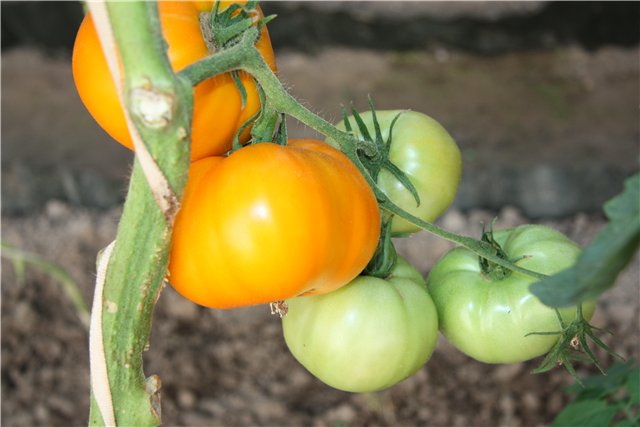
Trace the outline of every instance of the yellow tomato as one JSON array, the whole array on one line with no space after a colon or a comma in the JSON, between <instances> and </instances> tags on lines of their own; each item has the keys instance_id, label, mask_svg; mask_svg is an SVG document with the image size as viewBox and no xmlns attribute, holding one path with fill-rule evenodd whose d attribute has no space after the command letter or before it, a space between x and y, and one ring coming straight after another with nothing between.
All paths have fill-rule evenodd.
<instances>
[{"instance_id":1,"label":"yellow tomato","mask_svg":"<svg viewBox=\"0 0 640 427\"><path fill-rule=\"evenodd\" d=\"M326 293L347 284L362 271L375 251L379 235L380 217L375 196L358 170L345 155L321 141L309 140L291 140L286 147L267 142L245 147L226 157L209 157L193 163L181 208L175 223L169 270L169 281L180 294L197 303L209 307L226 308L278 301L296 296Z\"/></svg>"}]
</instances>

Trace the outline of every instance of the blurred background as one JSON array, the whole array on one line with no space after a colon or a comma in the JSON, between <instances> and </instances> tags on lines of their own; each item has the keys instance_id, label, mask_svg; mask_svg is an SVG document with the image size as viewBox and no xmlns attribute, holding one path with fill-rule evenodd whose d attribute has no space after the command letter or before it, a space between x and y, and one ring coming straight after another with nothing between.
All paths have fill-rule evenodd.
<instances>
[{"instance_id":1,"label":"blurred background","mask_svg":"<svg viewBox=\"0 0 640 427\"><path fill-rule=\"evenodd\" d=\"M281 79L297 99L332 122L339 121L342 104L364 109L369 94L379 109L410 108L432 116L447 128L462 149L464 170L460 190L452 209L438 222L452 231L475 236L496 215L500 227L535 221L556 227L584 246L604 224L600 205L621 190L625 179L639 170L640 2L278 2L262 2L265 13L279 15L269 26ZM572 381L562 369L539 377L529 374L536 361L509 366L488 366L471 360L441 342L432 359L418 375L383 393L358 395L336 392L315 380L286 352L278 319L270 317L267 306L230 311L206 310L189 304L167 288L157 308L146 373L158 373L163 380L165 425L547 425L568 401L563 388ZM70 63L72 44L84 10L79 2L1 2L2 129L2 239L5 244L33 253L65 269L88 305L92 295L96 252L114 239L133 154L108 138L84 109L74 89ZM85 424L88 411L88 373L87 334L58 280L27 266L26 275L16 273L4 250L2 271L2 416L5 426ZM606 341L626 358L640 356L638 277L638 256L614 288L604 296L594 322L615 332ZM401 251L425 274L450 244L423 234L398 242ZM317 135L292 120L291 136Z\"/></svg>"}]
</instances>

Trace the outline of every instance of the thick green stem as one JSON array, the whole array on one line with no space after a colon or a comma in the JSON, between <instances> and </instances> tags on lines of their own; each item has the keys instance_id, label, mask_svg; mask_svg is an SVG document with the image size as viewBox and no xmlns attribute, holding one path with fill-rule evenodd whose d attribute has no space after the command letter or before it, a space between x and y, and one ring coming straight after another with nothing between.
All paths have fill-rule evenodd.
<instances>
[{"instance_id":1,"label":"thick green stem","mask_svg":"<svg viewBox=\"0 0 640 427\"><path fill-rule=\"evenodd\" d=\"M173 218L177 207L169 205L169 209L160 209L157 190L151 188L140 161L136 155L129 191L118 230L115 248L108 265L102 298L102 331L109 386L117 425L138 426L158 425L160 421L158 396L143 372L142 355L148 346L153 308L162 288L167 266ZM156 4L143 2L108 2L107 7L125 76L125 94L123 98L153 163L151 168L159 168L176 200L180 199L187 179L189 160L188 130L190 126L191 104L191 85L176 78L172 71L165 53ZM104 420L92 393L90 425L104 425ZM149 100L161 102L167 107L161 117L149 115Z\"/></svg>"}]
</instances>

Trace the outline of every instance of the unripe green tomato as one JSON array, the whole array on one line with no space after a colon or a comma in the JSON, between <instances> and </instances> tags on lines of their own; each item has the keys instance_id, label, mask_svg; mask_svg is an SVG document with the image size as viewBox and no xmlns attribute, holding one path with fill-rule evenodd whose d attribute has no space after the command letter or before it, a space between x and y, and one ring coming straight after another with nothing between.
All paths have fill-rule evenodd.
<instances>
[{"instance_id":1,"label":"unripe green tomato","mask_svg":"<svg viewBox=\"0 0 640 427\"><path fill-rule=\"evenodd\" d=\"M459 350L477 360L488 363L515 363L531 359L547 353L558 340L560 335L526 335L532 332L557 332L562 329L554 309L545 305L529 291L529 286L538 279L514 271L501 279L492 277L482 271L477 255L464 248L455 248L443 256L430 272L427 283L437 309L442 333ZM542 225L524 225L519 227L495 232L494 237L510 260L520 267L547 275L552 275L571 266L580 254L579 246L561 233ZM576 307L558 309L566 325L576 318ZM583 315L588 321L592 317L596 302L583 303Z\"/></svg>"},{"instance_id":2,"label":"unripe green tomato","mask_svg":"<svg viewBox=\"0 0 640 427\"><path fill-rule=\"evenodd\" d=\"M369 392L388 388L412 375L422 367L433 353L438 335L438 322L435 308L421 274L399 257L397 264L387 279L365 276L361 276L336 291L317 296L299 297L287 300L288 312L283 319L284 338L290 351L305 368L323 382L337 389L353 392Z\"/></svg>"},{"instance_id":3,"label":"unripe green tomato","mask_svg":"<svg viewBox=\"0 0 640 427\"><path fill-rule=\"evenodd\" d=\"M408 110L385 110L376 112L383 140L387 141L393 120L400 113L399 119L394 123L389 151L389 160L405 173L417 191L420 201L418 206L412 193L386 169L381 170L377 179L378 186L392 201L406 211L427 222L433 222L450 207L456 195L461 176L462 163L460 150L451 136L438 122L425 114ZM418 232L420 228L396 216L393 220L391 232L395 235L404 235ZM359 113L371 136L375 135L372 113L368 112ZM350 115L349 120L354 131L360 137L355 119ZM336 127L345 130L344 122L340 122ZM331 144L336 144L331 140L326 141Z\"/></svg>"}]
</instances>

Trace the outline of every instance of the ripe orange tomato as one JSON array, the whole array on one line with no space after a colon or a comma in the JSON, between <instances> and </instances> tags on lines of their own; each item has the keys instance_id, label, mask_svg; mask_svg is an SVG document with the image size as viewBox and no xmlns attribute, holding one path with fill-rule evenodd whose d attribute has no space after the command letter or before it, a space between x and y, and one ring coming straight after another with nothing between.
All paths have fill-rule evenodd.
<instances>
[{"instance_id":1,"label":"ripe orange tomato","mask_svg":"<svg viewBox=\"0 0 640 427\"><path fill-rule=\"evenodd\" d=\"M240 126L259 110L260 106L258 93L252 78L241 71L240 76L247 93L246 106L242 109L241 95L229 74L220 75L202 82L195 87L193 117L191 133L191 161L209 156L222 154L229 150L234 135ZM73 49L72 68L75 84L82 101L93 117L111 137L133 150L133 144L125 120L123 111L102 50L91 15L87 15L80 26ZM211 53L203 37L200 27L200 14L208 2L174 2L160 1L158 6L163 34L168 45L168 56L174 71L178 71ZM260 38L256 45L271 68L276 69L274 55L267 30L263 27ZM245 142L250 135L247 129L240 138ZM227 7L232 2L226 2L221 8Z\"/></svg>"},{"instance_id":2,"label":"ripe orange tomato","mask_svg":"<svg viewBox=\"0 0 640 427\"><path fill-rule=\"evenodd\" d=\"M209 157L193 163L181 207L174 226L168 280L178 292L192 301L208 307L227 308L278 301L295 296L326 293L345 285L364 269L374 252L379 237L380 217L375 196L358 170L344 154L323 142L314 140L290 140L286 147L267 142L245 147L226 157Z\"/></svg>"}]
</instances>

